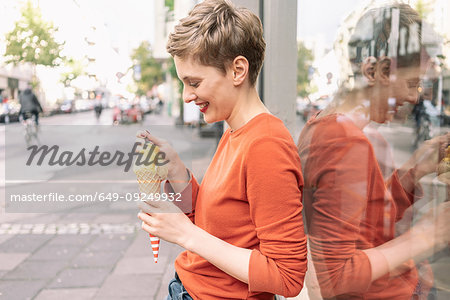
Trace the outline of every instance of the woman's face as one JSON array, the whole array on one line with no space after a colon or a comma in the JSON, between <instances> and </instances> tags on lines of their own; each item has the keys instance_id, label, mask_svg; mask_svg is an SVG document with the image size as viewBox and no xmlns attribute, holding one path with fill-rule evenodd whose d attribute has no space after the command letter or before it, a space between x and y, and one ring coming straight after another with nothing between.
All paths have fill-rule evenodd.
<instances>
[{"instance_id":1,"label":"woman's face","mask_svg":"<svg viewBox=\"0 0 450 300\"><path fill-rule=\"evenodd\" d=\"M193 101L204 115L204 118L207 123L211 123L224 120L227 121L231 116L236 105L236 95L234 95L234 87L230 70L225 74L213 67L203 65L189 57L184 60L177 56L174 59L178 76L183 83L183 98L184 102L188 103Z\"/></svg>"},{"instance_id":2,"label":"woman's face","mask_svg":"<svg viewBox=\"0 0 450 300\"><path fill-rule=\"evenodd\" d=\"M375 77L375 83L373 87L370 108L370 119L378 123L384 123L392 120L399 108L401 106L407 102L412 104L416 104L418 100L419 94L418 90L420 82L420 67L397 68L395 71L387 67L387 65L382 63L376 68L379 68L379 73Z\"/></svg>"}]
</instances>

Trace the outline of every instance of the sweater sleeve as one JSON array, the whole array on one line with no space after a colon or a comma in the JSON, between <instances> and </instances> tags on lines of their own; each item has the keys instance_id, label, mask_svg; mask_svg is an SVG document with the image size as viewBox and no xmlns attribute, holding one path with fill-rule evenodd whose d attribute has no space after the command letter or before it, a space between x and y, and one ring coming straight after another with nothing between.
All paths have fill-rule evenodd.
<instances>
[{"instance_id":1,"label":"sweater sleeve","mask_svg":"<svg viewBox=\"0 0 450 300\"><path fill-rule=\"evenodd\" d=\"M259 248L252 250L249 267L249 292L268 292L291 297L297 295L301 291L306 270L306 240L304 232L302 218L301 189L303 185L303 180L300 169L300 161L295 146L281 139L269 138L263 138L252 143L246 157L246 188L250 211L250 215L260 242Z\"/></svg>"},{"instance_id":2,"label":"sweater sleeve","mask_svg":"<svg viewBox=\"0 0 450 300\"><path fill-rule=\"evenodd\" d=\"M190 177L190 181L184 190L180 194L179 201L174 202L190 219L195 224L195 207L198 193L199 189L199 185L196 179L192 173L188 169ZM165 193L171 194L169 193L175 194L175 193L169 181L165 181L164 188Z\"/></svg>"},{"instance_id":3,"label":"sweater sleeve","mask_svg":"<svg viewBox=\"0 0 450 300\"><path fill-rule=\"evenodd\" d=\"M313 141L308 159L302 161L305 165L305 205L311 206L306 215L308 222L308 235L310 243L311 254L323 298L329 298L342 294L365 292L369 288L371 281L371 267L367 256L362 252L358 246L361 241L360 224L364 222L369 196L368 190L371 184L371 172L373 172L374 157L368 141L360 137L343 137L332 140L328 143ZM381 189L384 190L384 182L381 182Z\"/></svg>"},{"instance_id":4,"label":"sweater sleeve","mask_svg":"<svg viewBox=\"0 0 450 300\"><path fill-rule=\"evenodd\" d=\"M399 176L398 170L395 170L392 175L389 179L386 184L387 188L391 191L392 196L396 205L396 221L399 221L403 216L405 211L413 204L419 199L423 198L423 190L420 184L415 184L414 180L414 176L412 170L410 170L403 175L402 178L405 181L409 182L411 186L415 186L414 187L413 191L406 191L402 185Z\"/></svg>"}]
</instances>

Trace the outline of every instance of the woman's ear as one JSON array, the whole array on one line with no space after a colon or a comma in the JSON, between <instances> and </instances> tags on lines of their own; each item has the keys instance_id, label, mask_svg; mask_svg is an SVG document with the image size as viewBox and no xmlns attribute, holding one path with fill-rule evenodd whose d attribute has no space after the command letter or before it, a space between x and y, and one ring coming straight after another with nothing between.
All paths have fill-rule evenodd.
<instances>
[{"instance_id":1,"label":"woman's ear","mask_svg":"<svg viewBox=\"0 0 450 300\"><path fill-rule=\"evenodd\" d=\"M376 65L377 61L375 57L372 56L365 58L361 65L361 72L364 77L367 81L368 86L374 86L375 82L375 75Z\"/></svg>"},{"instance_id":2,"label":"woman's ear","mask_svg":"<svg viewBox=\"0 0 450 300\"><path fill-rule=\"evenodd\" d=\"M231 67L231 73L234 85L237 86L241 85L246 79L248 76L249 68L249 64L247 59L243 56L237 56L233 61Z\"/></svg>"},{"instance_id":3,"label":"woman's ear","mask_svg":"<svg viewBox=\"0 0 450 300\"><path fill-rule=\"evenodd\" d=\"M376 68L376 72L375 77L382 85L389 85L390 83L391 63L391 59L387 57L382 57L384 58L380 58Z\"/></svg>"}]
</instances>

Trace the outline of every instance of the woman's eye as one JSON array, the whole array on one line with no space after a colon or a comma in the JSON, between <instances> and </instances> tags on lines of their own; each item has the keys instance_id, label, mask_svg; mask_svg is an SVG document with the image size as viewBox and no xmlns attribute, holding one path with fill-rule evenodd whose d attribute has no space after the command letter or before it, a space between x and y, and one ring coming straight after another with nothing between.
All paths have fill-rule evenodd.
<instances>
[{"instance_id":1,"label":"woman's eye","mask_svg":"<svg viewBox=\"0 0 450 300\"><path fill-rule=\"evenodd\" d=\"M196 83L189 83L189 86L196 88L199 86L199 83L195 82Z\"/></svg>"}]
</instances>

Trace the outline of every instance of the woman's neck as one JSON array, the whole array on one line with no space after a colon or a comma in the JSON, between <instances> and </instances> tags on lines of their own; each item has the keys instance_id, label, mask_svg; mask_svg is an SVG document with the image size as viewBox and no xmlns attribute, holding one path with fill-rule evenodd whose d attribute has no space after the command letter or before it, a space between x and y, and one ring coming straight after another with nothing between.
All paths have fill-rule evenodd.
<instances>
[{"instance_id":1,"label":"woman's neck","mask_svg":"<svg viewBox=\"0 0 450 300\"><path fill-rule=\"evenodd\" d=\"M234 131L242 127L243 126L256 116L262 113L270 113L268 109L264 105L261 100L255 88L250 88L247 93L243 94L241 98L238 102L231 115L226 121L231 130Z\"/></svg>"},{"instance_id":2,"label":"woman's neck","mask_svg":"<svg viewBox=\"0 0 450 300\"><path fill-rule=\"evenodd\" d=\"M363 91L359 90L355 91L338 93L333 100L318 116L318 118L326 116L332 114L342 114L347 116L354 121L355 124L362 129L370 122L369 117L369 111L370 101L367 97L369 96Z\"/></svg>"}]
</instances>

